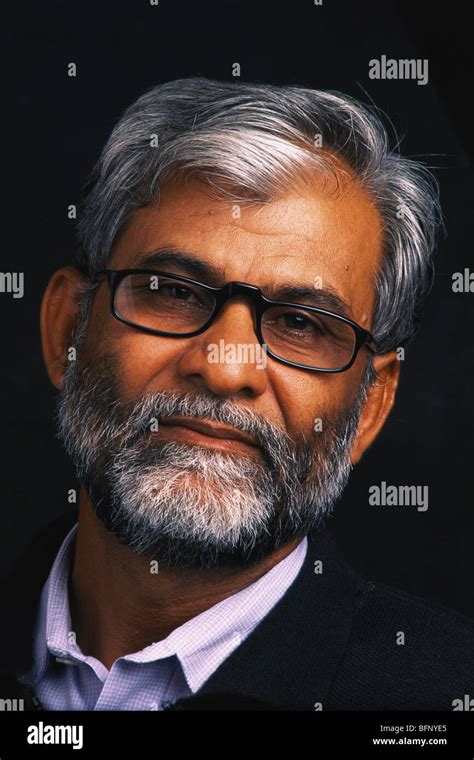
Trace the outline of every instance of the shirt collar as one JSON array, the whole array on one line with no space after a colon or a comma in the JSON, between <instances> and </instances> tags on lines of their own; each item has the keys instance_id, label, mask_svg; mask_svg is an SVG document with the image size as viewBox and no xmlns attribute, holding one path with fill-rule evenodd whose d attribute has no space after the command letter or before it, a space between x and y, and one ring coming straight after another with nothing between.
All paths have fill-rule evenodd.
<instances>
[{"instance_id":1,"label":"shirt collar","mask_svg":"<svg viewBox=\"0 0 474 760\"><path fill-rule=\"evenodd\" d=\"M178 658L191 691L196 692L225 659L237 648L258 625L282 597L297 577L306 557L308 542L305 536L295 549L260 578L240 591L211 607L172 631L166 639L152 644L137 652L124 656L124 660L139 663L149 663L174 655ZM68 585L72 564L73 548L78 526L77 522L66 536L55 559L41 596L40 611L35 633L35 683L42 677L48 666L50 655L76 662L95 659L83 654L71 635L71 620L69 604Z\"/></svg>"},{"instance_id":2,"label":"shirt collar","mask_svg":"<svg viewBox=\"0 0 474 760\"><path fill-rule=\"evenodd\" d=\"M38 616L36 621L34 633L34 648L33 677L34 685L40 680L47 670L51 655L59 657L69 657L71 636L67 636L71 629L71 622L68 593L68 580L71 566L72 554L72 544L77 533L78 523L76 522L66 535L55 558L46 582L41 593Z\"/></svg>"},{"instance_id":3,"label":"shirt collar","mask_svg":"<svg viewBox=\"0 0 474 760\"><path fill-rule=\"evenodd\" d=\"M256 581L235 594L214 605L177 628L164 641L153 644L136 654L128 655L125 659L139 662L157 659L163 649L170 654L174 654L178 657L190 689L195 692L219 666L249 635L285 593L297 576L303 564L307 550L307 541L306 536L292 552Z\"/></svg>"}]
</instances>

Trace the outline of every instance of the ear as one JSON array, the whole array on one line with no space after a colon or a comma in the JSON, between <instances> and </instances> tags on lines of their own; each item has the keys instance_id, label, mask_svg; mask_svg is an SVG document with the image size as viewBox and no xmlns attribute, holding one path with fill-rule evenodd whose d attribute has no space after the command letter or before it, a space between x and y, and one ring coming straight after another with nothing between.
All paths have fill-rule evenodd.
<instances>
[{"instance_id":1,"label":"ear","mask_svg":"<svg viewBox=\"0 0 474 760\"><path fill-rule=\"evenodd\" d=\"M73 266L67 266L56 271L50 281L43 297L41 308L41 333L43 354L48 374L53 385L58 389L62 388L63 376L68 362L67 351L71 346L72 334L79 312L79 306L78 297L83 287L90 281Z\"/></svg>"},{"instance_id":2,"label":"ear","mask_svg":"<svg viewBox=\"0 0 474 760\"><path fill-rule=\"evenodd\" d=\"M374 385L370 386L367 392L367 396L361 412L357 434L352 447L350 457L352 463L356 464L367 449L373 442L382 428L393 406L399 381L400 365L396 351L374 357L373 366L377 376Z\"/></svg>"}]
</instances>

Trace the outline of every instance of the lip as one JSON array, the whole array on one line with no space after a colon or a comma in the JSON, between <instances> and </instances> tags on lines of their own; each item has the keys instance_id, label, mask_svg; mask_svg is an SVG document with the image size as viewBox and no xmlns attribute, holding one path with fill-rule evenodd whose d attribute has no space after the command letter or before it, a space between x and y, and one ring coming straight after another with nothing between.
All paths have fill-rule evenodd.
<instances>
[{"instance_id":1,"label":"lip","mask_svg":"<svg viewBox=\"0 0 474 760\"><path fill-rule=\"evenodd\" d=\"M254 437L248 434L217 422L198 420L194 418L184 417L170 416L160 421L160 426L172 428L176 430L184 428L208 439L207 443L210 443L209 439L218 439L215 443L221 441L224 447L227 448L226 444L238 443L257 450L259 447Z\"/></svg>"}]
</instances>

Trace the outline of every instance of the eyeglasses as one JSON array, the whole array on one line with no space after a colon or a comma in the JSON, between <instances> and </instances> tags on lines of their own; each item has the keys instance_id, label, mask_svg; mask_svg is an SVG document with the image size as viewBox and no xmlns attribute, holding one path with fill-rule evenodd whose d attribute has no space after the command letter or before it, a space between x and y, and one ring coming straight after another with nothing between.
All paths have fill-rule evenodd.
<instances>
[{"instance_id":1,"label":"eyeglasses","mask_svg":"<svg viewBox=\"0 0 474 760\"><path fill-rule=\"evenodd\" d=\"M187 338L199 335L209 328L229 298L245 295L253 304L255 334L260 345L266 347L266 353L283 364L307 370L325 372L343 372L352 366L361 347L365 345L374 353L376 349L376 343L371 333L349 319L321 308L290 302L272 300L265 297L258 287L240 282L231 282L221 287L214 287L184 276L156 270L129 269L117 270L107 269L97 273L96 282L105 275L110 288L110 311L117 320L139 331L166 337Z\"/></svg>"}]
</instances>

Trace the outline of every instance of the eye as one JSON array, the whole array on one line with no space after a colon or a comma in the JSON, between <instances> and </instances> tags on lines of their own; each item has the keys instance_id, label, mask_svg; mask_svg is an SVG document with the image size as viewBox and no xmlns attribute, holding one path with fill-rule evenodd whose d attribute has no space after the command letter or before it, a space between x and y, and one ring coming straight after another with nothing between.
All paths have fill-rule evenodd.
<instances>
[{"instance_id":1,"label":"eye","mask_svg":"<svg viewBox=\"0 0 474 760\"><path fill-rule=\"evenodd\" d=\"M174 283L172 284L165 284L160 287L159 291L163 295L169 295L173 298L179 300L188 301L194 298L197 302L199 300L196 294L189 288L183 285Z\"/></svg>"},{"instance_id":2,"label":"eye","mask_svg":"<svg viewBox=\"0 0 474 760\"><path fill-rule=\"evenodd\" d=\"M318 325L317 325L306 317L298 313L290 313L290 312L281 316L284 322L285 326L291 329L302 330L309 328L318 328Z\"/></svg>"},{"instance_id":3,"label":"eye","mask_svg":"<svg viewBox=\"0 0 474 760\"><path fill-rule=\"evenodd\" d=\"M309 336L327 335L327 330L322 322L316 317L311 317L305 313L294 311L287 311L276 315L272 315L269 321L276 329Z\"/></svg>"}]
</instances>

